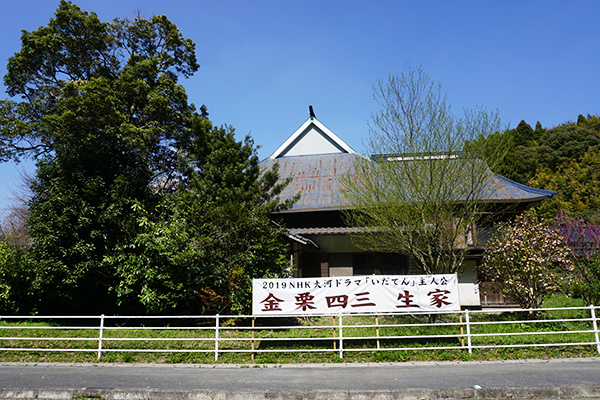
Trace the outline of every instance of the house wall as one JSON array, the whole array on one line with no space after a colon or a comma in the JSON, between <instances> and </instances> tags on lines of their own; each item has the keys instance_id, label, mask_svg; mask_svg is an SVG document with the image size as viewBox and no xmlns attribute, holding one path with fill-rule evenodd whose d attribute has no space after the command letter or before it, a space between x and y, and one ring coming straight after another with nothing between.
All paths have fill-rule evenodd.
<instances>
[{"instance_id":1,"label":"house wall","mask_svg":"<svg viewBox=\"0 0 600 400\"><path fill-rule=\"evenodd\" d=\"M318 251L322 252L333 253L344 253L363 252L360 248L356 246L352 243L352 239L347 235L303 235L312 241L320 247Z\"/></svg>"},{"instance_id":2,"label":"house wall","mask_svg":"<svg viewBox=\"0 0 600 400\"><path fill-rule=\"evenodd\" d=\"M464 268L463 272L459 278L459 283L473 283L477 281L477 271L478 267L477 264L477 260L473 259L466 259L463 263L463 268Z\"/></svg>"},{"instance_id":3,"label":"house wall","mask_svg":"<svg viewBox=\"0 0 600 400\"><path fill-rule=\"evenodd\" d=\"M293 254L294 259L293 264L295 268L294 276L301 277L318 277L384 274L391 275L408 274L410 269L409 258L403 255L366 252L354 245L348 235L304 235L316 244L319 248L308 247L301 251L296 249Z\"/></svg>"},{"instance_id":4,"label":"house wall","mask_svg":"<svg viewBox=\"0 0 600 400\"><path fill-rule=\"evenodd\" d=\"M319 248L310 247L294 244L293 261L294 277L316 277L339 276L368 275L393 275L422 274L422 272L413 261L407 256L399 254L391 254L366 252L354 245L348 235L307 235L305 236L319 246ZM473 258L467 258L463 265L463 272L459 279L460 283L472 283L477 281L477 260Z\"/></svg>"}]
</instances>

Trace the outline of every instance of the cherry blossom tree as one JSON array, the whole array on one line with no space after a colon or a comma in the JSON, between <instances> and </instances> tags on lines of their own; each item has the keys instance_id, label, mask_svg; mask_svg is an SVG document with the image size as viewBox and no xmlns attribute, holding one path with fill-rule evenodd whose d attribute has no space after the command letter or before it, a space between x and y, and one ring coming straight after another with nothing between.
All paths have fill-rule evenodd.
<instances>
[{"instance_id":1,"label":"cherry blossom tree","mask_svg":"<svg viewBox=\"0 0 600 400\"><path fill-rule=\"evenodd\" d=\"M546 295L556 291L567 278L565 272L574 270L570 257L571 251L558 231L543 221L537 221L531 216L525 215L518 217L512 221L498 224L494 235L488 243L479 272L481 280L498 284L501 288L503 295L510 297L524 308L540 308Z\"/></svg>"}]
</instances>

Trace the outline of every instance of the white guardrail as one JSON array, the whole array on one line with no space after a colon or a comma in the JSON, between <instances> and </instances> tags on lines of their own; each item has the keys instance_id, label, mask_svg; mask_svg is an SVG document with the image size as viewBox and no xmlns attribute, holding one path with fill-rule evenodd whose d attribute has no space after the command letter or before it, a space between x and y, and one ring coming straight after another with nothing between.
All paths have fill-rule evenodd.
<instances>
[{"instance_id":1,"label":"white guardrail","mask_svg":"<svg viewBox=\"0 0 600 400\"><path fill-rule=\"evenodd\" d=\"M388 351L455 350L472 352L477 349L517 347L578 346L595 346L599 354L600 348L597 311L600 307L583 307L531 309L498 309L454 312L424 313L343 314L303 317L279 315L274 317L266 316L116 316L0 316L0 351L21 352L96 352L99 361L103 354L114 352L199 353L214 353L215 362L222 353L249 353L254 361L255 354L264 353L315 352L335 352L342 358L346 352ZM566 318L561 316L565 311L578 316Z\"/></svg>"}]
</instances>

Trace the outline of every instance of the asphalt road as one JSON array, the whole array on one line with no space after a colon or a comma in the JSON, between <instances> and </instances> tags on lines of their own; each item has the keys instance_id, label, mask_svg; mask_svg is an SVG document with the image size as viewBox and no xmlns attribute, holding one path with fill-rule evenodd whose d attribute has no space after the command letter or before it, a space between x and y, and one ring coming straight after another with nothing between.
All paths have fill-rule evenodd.
<instances>
[{"instance_id":1,"label":"asphalt road","mask_svg":"<svg viewBox=\"0 0 600 400\"><path fill-rule=\"evenodd\" d=\"M485 398L529 398L600 397L600 358L537 361L406 363L255 366L210 365L86 364L82 365L50 364L31 365L7 364L0 365L0 399L25 398L65 398L97 396L107 399L125 398L132 399L142 398L247 399L285 398L304 399L356 399Z\"/></svg>"}]
</instances>

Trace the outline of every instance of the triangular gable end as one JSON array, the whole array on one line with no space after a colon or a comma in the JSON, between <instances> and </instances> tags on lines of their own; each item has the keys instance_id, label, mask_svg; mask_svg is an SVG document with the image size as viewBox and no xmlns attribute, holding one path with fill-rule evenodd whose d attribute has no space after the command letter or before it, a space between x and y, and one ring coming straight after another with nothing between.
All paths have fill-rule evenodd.
<instances>
[{"instance_id":1,"label":"triangular gable end","mask_svg":"<svg viewBox=\"0 0 600 400\"><path fill-rule=\"evenodd\" d=\"M316 155L321 154L344 153L356 153L352 148L314 117L309 117L305 123L292 134L269 158L274 159L286 156Z\"/></svg>"}]
</instances>

